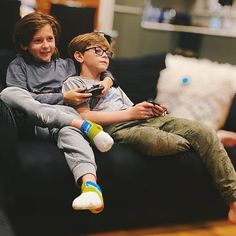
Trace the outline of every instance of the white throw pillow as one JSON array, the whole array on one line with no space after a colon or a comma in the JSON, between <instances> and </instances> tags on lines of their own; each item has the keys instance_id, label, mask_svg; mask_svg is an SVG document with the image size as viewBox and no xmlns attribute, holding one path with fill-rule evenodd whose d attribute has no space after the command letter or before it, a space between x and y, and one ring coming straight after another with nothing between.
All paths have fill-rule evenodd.
<instances>
[{"instance_id":1,"label":"white throw pillow","mask_svg":"<svg viewBox=\"0 0 236 236\"><path fill-rule=\"evenodd\" d=\"M186 57L168 54L166 58L166 69L161 71L157 86L157 93L156 102L164 104L169 108L170 115L199 121L211 126L212 127L217 130L223 127L228 114L232 99L236 91L236 66L228 64L222 64L205 59L188 58Z\"/></svg>"}]
</instances>

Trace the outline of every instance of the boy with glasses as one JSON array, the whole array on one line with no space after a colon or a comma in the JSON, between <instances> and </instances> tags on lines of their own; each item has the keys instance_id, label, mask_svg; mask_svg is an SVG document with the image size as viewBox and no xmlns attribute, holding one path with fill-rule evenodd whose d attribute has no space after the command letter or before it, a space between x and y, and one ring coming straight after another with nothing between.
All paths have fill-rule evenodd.
<instances>
[{"instance_id":1,"label":"boy with glasses","mask_svg":"<svg viewBox=\"0 0 236 236\"><path fill-rule=\"evenodd\" d=\"M101 97L92 96L86 101L75 107L83 119L88 119L106 126L106 130L113 138L117 142L125 143L137 149L144 154L151 156L161 156L173 154L191 149L196 152L204 165L207 169L220 193L229 205L230 209L228 215L229 220L233 223L236 223L236 176L234 168L224 148L220 142L214 130L200 123L184 119L172 117L166 114L166 107L149 101L145 101L134 106L130 100L120 87L116 88L111 88L105 96ZM103 36L96 33L87 33L76 37L71 41L68 47L70 55L79 66L80 76L69 77L63 84L64 91L79 87L88 88L100 82L100 74L108 68L109 63L109 59L112 55L111 46Z\"/></svg>"}]
</instances>

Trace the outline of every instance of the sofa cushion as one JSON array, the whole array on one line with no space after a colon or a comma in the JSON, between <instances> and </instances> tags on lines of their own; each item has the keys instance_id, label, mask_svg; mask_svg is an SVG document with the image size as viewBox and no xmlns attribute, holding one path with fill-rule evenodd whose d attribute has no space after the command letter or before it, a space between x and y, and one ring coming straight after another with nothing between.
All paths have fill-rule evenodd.
<instances>
[{"instance_id":1,"label":"sofa cushion","mask_svg":"<svg viewBox=\"0 0 236 236\"><path fill-rule=\"evenodd\" d=\"M16 167L6 201L6 207L10 216L15 218L14 222L19 235L29 236L74 235L86 235L92 231L102 231L130 227L150 226L168 222L169 223L180 221L218 217L224 213L225 207L220 196L216 191L208 174L196 154L192 151L162 158L152 158L138 154L134 149L122 144L115 144L109 152L105 153L95 152L98 169L97 175L99 183L103 190L106 207L103 213L96 216L86 211L75 212L71 207L71 202L81 191L75 187L74 180L61 151L60 152L54 143L31 140L33 141L20 141L17 150L17 154L13 160ZM63 229L66 233L62 234Z\"/></svg>"},{"instance_id":2,"label":"sofa cushion","mask_svg":"<svg viewBox=\"0 0 236 236\"><path fill-rule=\"evenodd\" d=\"M221 64L205 59L188 58L181 56L176 56L168 54L166 58L166 69L162 71L158 83L158 93L156 99L157 102L166 104L171 115L200 121L212 127L217 130L223 127L229 111L232 100L236 90L236 67L228 64Z\"/></svg>"},{"instance_id":3,"label":"sofa cushion","mask_svg":"<svg viewBox=\"0 0 236 236\"><path fill-rule=\"evenodd\" d=\"M141 102L150 98L154 99L156 95L156 85L157 79L161 70L165 68L165 59L166 53L161 53L159 54L149 55L140 57L130 58L116 58L111 60L109 69L117 80L119 84L129 97L135 104Z\"/></svg>"}]
</instances>

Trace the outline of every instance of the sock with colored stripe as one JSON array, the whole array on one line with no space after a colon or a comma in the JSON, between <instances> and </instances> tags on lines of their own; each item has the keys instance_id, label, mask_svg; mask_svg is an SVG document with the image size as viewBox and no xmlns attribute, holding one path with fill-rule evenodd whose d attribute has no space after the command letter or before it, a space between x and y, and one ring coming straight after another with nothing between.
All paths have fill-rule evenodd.
<instances>
[{"instance_id":1,"label":"sock with colored stripe","mask_svg":"<svg viewBox=\"0 0 236 236\"><path fill-rule=\"evenodd\" d=\"M86 181L88 182L83 183L81 188L82 192L80 196L75 199L74 200L72 204L73 209L78 210L89 210L93 213L99 213L103 210L104 206L103 198L101 188L95 183L91 181Z\"/></svg>"},{"instance_id":2,"label":"sock with colored stripe","mask_svg":"<svg viewBox=\"0 0 236 236\"><path fill-rule=\"evenodd\" d=\"M108 133L104 132L102 127L99 125L90 121L86 120L85 120L80 128L82 132L86 134L88 137L94 144L99 151L104 152L105 152L111 149L111 148L114 143L113 139L111 137Z\"/></svg>"}]
</instances>

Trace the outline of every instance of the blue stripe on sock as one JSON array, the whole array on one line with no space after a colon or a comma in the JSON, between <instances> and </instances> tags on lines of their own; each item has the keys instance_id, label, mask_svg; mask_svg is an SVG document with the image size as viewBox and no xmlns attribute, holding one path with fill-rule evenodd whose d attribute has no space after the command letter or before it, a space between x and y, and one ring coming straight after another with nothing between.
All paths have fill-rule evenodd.
<instances>
[{"instance_id":1,"label":"blue stripe on sock","mask_svg":"<svg viewBox=\"0 0 236 236\"><path fill-rule=\"evenodd\" d=\"M88 134L89 131L92 126L92 124L86 120L85 120L82 125L80 129L83 133Z\"/></svg>"},{"instance_id":2,"label":"blue stripe on sock","mask_svg":"<svg viewBox=\"0 0 236 236\"><path fill-rule=\"evenodd\" d=\"M87 186L91 186L95 188L101 193L102 193L102 191L98 184L95 183L91 181L88 181L84 184Z\"/></svg>"}]
</instances>

